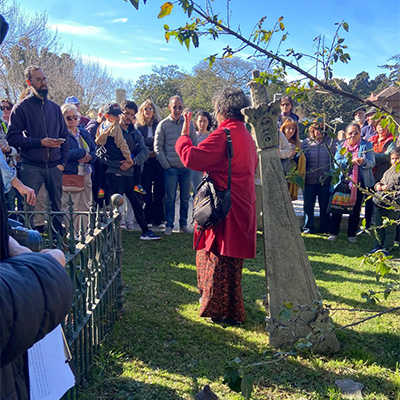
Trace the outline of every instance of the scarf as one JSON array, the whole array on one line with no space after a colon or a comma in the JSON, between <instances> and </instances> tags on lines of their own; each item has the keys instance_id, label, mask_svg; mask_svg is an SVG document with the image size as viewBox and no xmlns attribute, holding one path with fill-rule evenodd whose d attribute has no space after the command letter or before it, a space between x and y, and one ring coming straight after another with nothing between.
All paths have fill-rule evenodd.
<instances>
[{"instance_id":1,"label":"scarf","mask_svg":"<svg viewBox=\"0 0 400 400\"><path fill-rule=\"evenodd\" d=\"M368 141L372 142L373 146L373 149L374 153L381 153L385 151L385 148L386 144L393 141L393 136L394 135L390 134L386 136L381 138L379 135L376 135L369 139L371 140Z\"/></svg>"},{"instance_id":2,"label":"scarf","mask_svg":"<svg viewBox=\"0 0 400 400\"><path fill-rule=\"evenodd\" d=\"M358 141L354 146L350 146L350 145L346 139L343 146L347 149L348 152L352 153L352 159L353 163L352 170L350 176L354 182L359 183L359 166L355 161L358 157L359 150L361 142L361 140ZM349 183L349 187L351 191L351 204L354 206L356 202L357 196L357 186L353 184L354 183L350 181Z\"/></svg>"}]
</instances>

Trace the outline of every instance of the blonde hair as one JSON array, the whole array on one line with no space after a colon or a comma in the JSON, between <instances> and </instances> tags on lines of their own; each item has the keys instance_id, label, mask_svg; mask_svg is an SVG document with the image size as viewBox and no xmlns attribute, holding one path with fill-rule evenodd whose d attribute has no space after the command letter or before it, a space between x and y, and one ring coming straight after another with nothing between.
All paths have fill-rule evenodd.
<instances>
[{"instance_id":1,"label":"blonde hair","mask_svg":"<svg viewBox=\"0 0 400 400\"><path fill-rule=\"evenodd\" d=\"M153 101L150 99L146 99L140 106L137 114L136 115L136 121L138 125L143 126L152 126L155 121L160 122L161 121L161 117L157 108ZM153 114L151 120L148 122L145 121L144 115L145 107L146 107L150 105L153 109Z\"/></svg>"}]
</instances>

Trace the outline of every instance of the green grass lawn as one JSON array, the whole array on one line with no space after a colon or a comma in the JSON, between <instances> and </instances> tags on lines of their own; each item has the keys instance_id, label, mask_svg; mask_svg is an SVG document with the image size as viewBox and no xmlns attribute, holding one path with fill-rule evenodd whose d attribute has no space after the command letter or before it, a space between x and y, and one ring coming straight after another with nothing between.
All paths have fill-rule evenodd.
<instances>
[{"instance_id":1,"label":"green grass lawn","mask_svg":"<svg viewBox=\"0 0 400 400\"><path fill-rule=\"evenodd\" d=\"M225 363L239 357L244 367L265 360L276 352L268 343L268 335L264 328L265 313L262 300L265 293L265 276L263 263L261 238L259 236L256 259L245 261L243 273L243 290L247 319L241 327L226 327L211 324L198 316L199 300L196 283L195 254L192 249L191 235L174 234L159 242L139 242L139 232L124 232L123 237L123 276L125 283L125 313L107 338L93 366L88 386L81 396L83 400L138 399L143 400L192 399L208 383L221 400L243 399L222 383ZM253 399L341 399L334 385L335 380L349 378L364 384L363 399L400 399L400 322L398 314L387 314L351 328L336 330L342 349L334 356L306 355L289 357L282 361L262 365L250 369L255 381ZM361 296L362 291L382 288L384 283L376 281L372 267L361 266L359 257L373 246L373 238L362 237L357 244L349 244L344 235L334 243L328 242L326 237L311 235L304 238L318 286L325 303L334 309L357 308L380 311L399 305L400 295L392 296L376 305L366 305ZM332 310L331 315L336 328L355 322L359 317L368 316L369 312L356 313Z\"/></svg>"}]
</instances>

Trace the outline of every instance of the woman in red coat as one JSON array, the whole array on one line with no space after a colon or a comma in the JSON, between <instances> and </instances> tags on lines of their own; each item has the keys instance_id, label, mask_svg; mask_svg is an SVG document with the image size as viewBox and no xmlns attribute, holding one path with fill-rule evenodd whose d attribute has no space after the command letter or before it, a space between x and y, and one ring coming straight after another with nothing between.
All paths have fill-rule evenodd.
<instances>
[{"instance_id":1,"label":"woman in red coat","mask_svg":"<svg viewBox=\"0 0 400 400\"><path fill-rule=\"evenodd\" d=\"M191 113L185 115L185 123L181 136L176 143L176 150L185 166L193 170L207 171L218 189L226 189L228 177L228 164L225 128L229 129L232 137L233 153L231 168L231 194L232 206L226 218L214 228L206 231L200 238L197 248L196 260L198 285L201 296L200 316L209 317L215 322L223 322L233 324L245 322L245 312L241 289L241 277L244 258L254 258L256 249L255 172L257 164L257 155L254 141L244 124L244 118L241 112L242 108L249 106L249 100L241 89L225 89L214 100L215 115L219 124L218 128L196 147L192 143L185 128L190 126ZM198 241L200 233L196 228L194 236L194 244Z\"/></svg>"}]
</instances>

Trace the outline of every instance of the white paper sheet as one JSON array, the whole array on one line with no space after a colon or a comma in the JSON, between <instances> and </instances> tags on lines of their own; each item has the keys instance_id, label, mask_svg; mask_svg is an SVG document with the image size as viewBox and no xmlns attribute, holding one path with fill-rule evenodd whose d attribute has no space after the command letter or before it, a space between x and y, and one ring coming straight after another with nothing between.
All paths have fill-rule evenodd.
<instances>
[{"instance_id":1,"label":"white paper sheet","mask_svg":"<svg viewBox=\"0 0 400 400\"><path fill-rule=\"evenodd\" d=\"M53 400L60 399L65 393L69 389L74 386L75 382L74 376L69 366L66 362L66 356L64 350L64 346L61 328L61 324L52 331L28 350L28 358L31 400Z\"/></svg>"}]
</instances>

